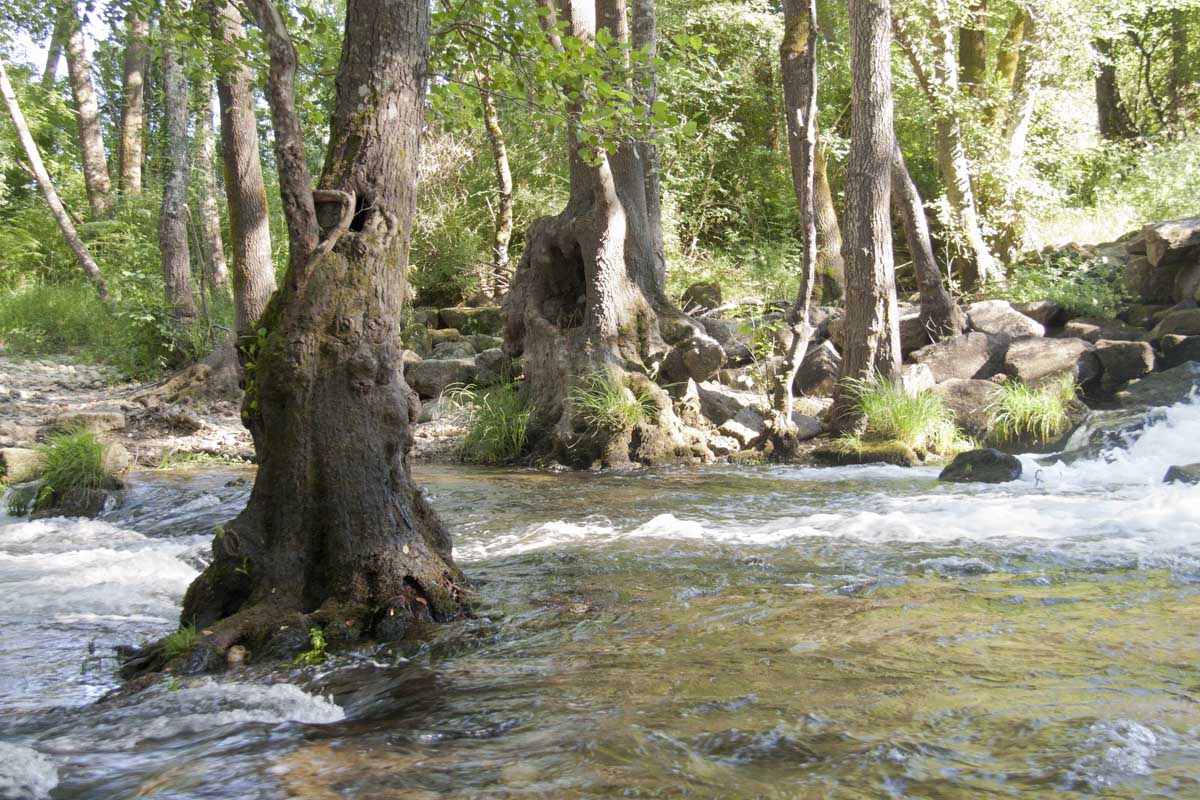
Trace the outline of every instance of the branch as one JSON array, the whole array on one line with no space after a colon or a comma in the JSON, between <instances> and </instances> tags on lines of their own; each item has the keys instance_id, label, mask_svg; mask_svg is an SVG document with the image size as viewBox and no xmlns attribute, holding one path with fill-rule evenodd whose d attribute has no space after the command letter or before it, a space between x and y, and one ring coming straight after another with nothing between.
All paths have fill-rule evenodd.
<instances>
[{"instance_id":1,"label":"branch","mask_svg":"<svg viewBox=\"0 0 1200 800\"><path fill-rule=\"evenodd\" d=\"M312 203L339 202L342 206L339 221L329 233L314 249L306 262L304 272L308 272L318 260L330 252L340 239L349 229L353 219L356 200L355 193L336 190L324 190L318 189L311 192Z\"/></svg>"}]
</instances>

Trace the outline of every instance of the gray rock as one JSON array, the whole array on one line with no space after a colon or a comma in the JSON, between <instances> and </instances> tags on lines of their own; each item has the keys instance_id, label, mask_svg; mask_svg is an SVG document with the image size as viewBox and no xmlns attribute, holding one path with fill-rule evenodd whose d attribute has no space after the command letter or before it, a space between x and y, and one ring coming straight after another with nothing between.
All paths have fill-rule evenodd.
<instances>
[{"instance_id":1,"label":"gray rock","mask_svg":"<svg viewBox=\"0 0 1200 800\"><path fill-rule=\"evenodd\" d=\"M1200 484L1200 463L1186 465L1176 465L1169 468L1163 479L1163 483L1180 483L1196 485Z\"/></svg>"},{"instance_id":2,"label":"gray rock","mask_svg":"<svg viewBox=\"0 0 1200 800\"><path fill-rule=\"evenodd\" d=\"M433 348L433 343L430 329L424 325L415 323L405 328L401 334L401 340L404 346L423 358L429 356Z\"/></svg>"},{"instance_id":3,"label":"gray rock","mask_svg":"<svg viewBox=\"0 0 1200 800\"><path fill-rule=\"evenodd\" d=\"M1068 322L1063 329L1063 336L1082 339L1089 342L1095 343L1101 340L1138 342L1146 339L1146 331L1142 329L1133 327L1114 319L1088 318L1077 318Z\"/></svg>"},{"instance_id":4,"label":"gray rock","mask_svg":"<svg viewBox=\"0 0 1200 800\"><path fill-rule=\"evenodd\" d=\"M125 447L118 443L111 443L106 446L104 454L103 464L105 469L111 473L117 473L122 472L128 469L133 465L134 461L133 457Z\"/></svg>"},{"instance_id":5,"label":"gray rock","mask_svg":"<svg viewBox=\"0 0 1200 800\"><path fill-rule=\"evenodd\" d=\"M956 423L971 436L982 438L988 434L991 426L991 411L990 406L997 398L1000 388L998 384L987 380L963 379L953 379L934 385L933 392L942 399L954 415Z\"/></svg>"},{"instance_id":6,"label":"gray rock","mask_svg":"<svg viewBox=\"0 0 1200 800\"><path fill-rule=\"evenodd\" d=\"M1012 338L1028 336L1044 336L1045 330L1042 325L1016 310L1009 302L1002 300L986 300L970 304L966 310L970 325L974 330L987 334L1006 336Z\"/></svg>"},{"instance_id":7,"label":"gray rock","mask_svg":"<svg viewBox=\"0 0 1200 800\"><path fill-rule=\"evenodd\" d=\"M127 425L126 417L122 412L107 410L93 410L64 413L55 418L52 424L52 429L60 431L74 429L81 429L94 434L99 434L124 429Z\"/></svg>"},{"instance_id":8,"label":"gray rock","mask_svg":"<svg viewBox=\"0 0 1200 800\"><path fill-rule=\"evenodd\" d=\"M1200 259L1193 263L1180 265L1175 281L1174 299L1181 301L1189 300L1194 301L1200 301Z\"/></svg>"},{"instance_id":9,"label":"gray rock","mask_svg":"<svg viewBox=\"0 0 1200 800\"><path fill-rule=\"evenodd\" d=\"M1138 379L1154 371L1155 357L1153 349L1148 343L1137 341L1113 341L1102 339L1096 342L1096 353L1102 368L1102 389L1107 392L1113 392L1129 381Z\"/></svg>"},{"instance_id":10,"label":"gray rock","mask_svg":"<svg viewBox=\"0 0 1200 800\"><path fill-rule=\"evenodd\" d=\"M685 381L690 378L698 382L706 381L716 375L725 362L725 353L716 340L705 334L694 332L690 337L673 347L664 360L660 371L663 378L669 383L677 383Z\"/></svg>"},{"instance_id":11,"label":"gray rock","mask_svg":"<svg viewBox=\"0 0 1200 800\"><path fill-rule=\"evenodd\" d=\"M691 285L685 289L681 297L681 307L685 312L692 313L715 310L722 305L722 291L720 285L714 282L700 282Z\"/></svg>"},{"instance_id":12,"label":"gray rock","mask_svg":"<svg viewBox=\"0 0 1200 800\"><path fill-rule=\"evenodd\" d=\"M406 368L405 376L407 383L424 399L438 397L446 387L455 384L470 384L474 382L478 371L474 359L466 358L440 360L436 359L426 360Z\"/></svg>"},{"instance_id":13,"label":"gray rock","mask_svg":"<svg viewBox=\"0 0 1200 800\"><path fill-rule=\"evenodd\" d=\"M486 334L470 334L465 337L472 345L477 353L496 348L501 348L503 344L503 340L499 337Z\"/></svg>"},{"instance_id":14,"label":"gray rock","mask_svg":"<svg viewBox=\"0 0 1200 800\"><path fill-rule=\"evenodd\" d=\"M402 351L401 360L402 365L406 368L412 364L419 363L424 360L419 354L412 350L406 350L408 349Z\"/></svg>"},{"instance_id":15,"label":"gray rock","mask_svg":"<svg viewBox=\"0 0 1200 800\"><path fill-rule=\"evenodd\" d=\"M1145 256L1137 256L1128 261L1122 270L1122 281L1125 288L1132 296L1148 303L1168 303L1175 301L1175 289L1180 266L1176 265L1153 266Z\"/></svg>"},{"instance_id":16,"label":"gray rock","mask_svg":"<svg viewBox=\"0 0 1200 800\"><path fill-rule=\"evenodd\" d=\"M475 359L477 370L475 381L476 385L486 387L508 383L516 378L516 369L511 357L498 347L482 351Z\"/></svg>"},{"instance_id":17,"label":"gray rock","mask_svg":"<svg viewBox=\"0 0 1200 800\"><path fill-rule=\"evenodd\" d=\"M749 328L742 320L703 317L698 320L704 328L708 335L718 342L726 353L726 364L740 366L750 363L752 359L751 344L751 337Z\"/></svg>"},{"instance_id":18,"label":"gray rock","mask_svg":"<svg viewBox=\"0 0 1200 800\"><path fill-rule=\"evenodd\" d=\"M831 397L836 386L842 365L842 359L832 342L827 341L809 350L801 364L793 384L793 391L798 394L813 397Z\"/></svg>"},{"instance_id":19,"label":"gray rock","mask_svg":"<svg viewBox=\"0 0 1200 800\"><path fill-rule=\"evenodd\" d=\"M899 375L900 382L908 394L914 396L924 391L931 390L936 383L931 370L926 364L910 364L902 366Z\"/></svg>"},{"instance_id":20,"label":"gray rock","mask_svg":"<svg viewBox=\"0 0 1200 800\"><path fill-rule=\"evenodd\" d=\"M1004 355L1007 347L1007 340L1003 337L976 332L971 332L929 345L913 353L912 357L915 362L929 367L937 383L953 379L987 378L1002 371Z\"/></svg>"},{"instance_id":21,"label":"gray rock","mask_svg":"<svg viewBox=\"0 0 1200 800\"><path fill-rule=\"evenodd\" d=\"M1072 338L1052 339L1033 337L1010 341L1005 357L1004 372L1028 384L1035 384L1055 379L1067 374L1080 386L1090 383L1100 375L1100 365L1094 351L1096 347L1087 341Z\"/></svg>"},{"instance_id":22,"label":"gray rock","mask_svg":"<svg viewBox=\"0 0 1200 800\"><path fill-rule=\"evenodd\" d=\"M1060 327L1067 321L1066 311L1056 302L1049 300L1042 300L1029 302L1012 304L1014 309L1038 323L1045 328Z\"/></svg>"},{"instance_id":23,"label":"gray rock","mask_svg":"<svg viewBox=\"0 0 1200 800\"><path fill-rule=\"evenodd\" d=\"M1156 340L1167 335L1180 335L1187 336L1200 335L1200 308L1179 308L1168 312L1154 328L1153 336Z\"/></svg>"},{"instance_id":24,"label":"gray rock","mask_svg":"<svg viewBox=\"0 0 1200 800\"><path fill-rule=\"evenodd\" d=\"M1189 361L1162 372L1153 373L1129 384L1124 390L1117 392L1116 399L1124 408L1144 408L1173 405L1187 400L1200 389L1200 363Z\"/></svg>"},{"instance_id":25,"label":"gray rock","mask_svg":"<svg viewBox=\"0 0 1200 800\"><path fill-rule=\"evenodd\" d=\"M931 339L919 316L919 313L910 313L900 317L898 325L899 326L901 350L902 356L906 357L917 350L931 343Z\"/></svg>"},{"instance_id":26,"label":"gray rock","mask_svg":"<svg viewBox=\"0 0 1200 800\"><path fill-rule=\"evenodd\" d=\"M814 438L822 432L823 426L821 420L816 417L793 411L791 418L793 423L796 427L797 433L797 440L804 441Z\"/></svg>"},{"instance_id":27,"label":"gray rock","mask_svg":"<svg viewBox=\"0 0 1200 800\"><path fill-rule=\"evenodd\" d=\"M1019 479L1023 470L1020 460L1014 456L992 448L987 448L960 453L939 475L939 480L950 482L967 482L1000 483L1008 482Z\"/></svg>"},{"instance_id":28,"label":"gray rock","mask_svg":"<svg viewBox=\"0 0 1200 800\"><path fill-rule=\"evenodd\" d=\"M455 329L465 334L476 334L499 335L503 328L503 322L500 308L493 306L476 308L444 308L439 311L439 319L441 327Z\"/></svg>"},{"instance_id":29,"label":"gray rock","mask_svg":"<svg viewBox=\"0 0 1200 800\"><path fill-rule=\"evenodd\" d=\"M36 479L41 469L40 454L35 450L27 448L6 447L0 449L0 476L6 484L20 483Z\"/></svg>"},{"instance_id":30,"label":"gray rock","mask_svg":"<svg viewBox=\"0 0 1200 800\"><path fill-rule=\"evenodd\" d=\"M707 445L714 455L719 456L728 456L741 450L741 446L737 439L732 437L718 434L712 434L707 437Z\"/></svg>"},{"instance_id":31,"label":"gray rock","mask_svg":"<svg viewBox=\"0 0 1200 800\"><path fill-rule=\"evenodd\" d=\"M434 346L432 352L429 357L431 359L446 359L473 358L476 354L476 350L470 341L464 340L442 342Z\"/></svg>"},{"instance_id":32,"label":"gray rock","mask_svg":"<svg viewBox=\"0 0 1200 800\"><path fill-rule=\"evenodd\" d=\"M1170 369L1188 361L1200 362L1200 336L1185 336L1174 334L1170 334L1163 337L1159 342L1159 346L1162 353L1161 365L1162 369Z\"/></svg>"},{"instance_id":33,"label":"gray rock","mask_svg":"<svg viewBox=\"0 0 1200 800\"><path fill-rule=\"evenodd\" d=\"M713 382L702 382L695 385L701 414L714 425L719 426L728 420L736 417L743 408L757 408L763 399L760 394L735 390Z\"/></svg>"},{"instance_id":34,"label":"gray rock","mask_svg":"<svg viewBox=\"0 0 1200 800\"><path fill-rule=\"evenodd\" d=\"M732 418L727 420L718 427L719 434L731 437L738 441L743 448L755 445L762 439L766 432L766 423L762 415L755 409L751 407L744 407Z\"/></svg>"},{"instance_id":35,"label":"gray rock","mask_svg":"<svg viewBox=\"0 0 1200 800\"><path fill-rule=\"evenodd\" d=\"M413 323L422 325L432 328L437 326L439 318L438 310L434 308L424 307L412 309L411 318Z\"/></svg>"},{"instance_id":36,"label":"gray rock","mask_svg":"<svg viewBox=\"0 0 1200 800\"><path fill-rule=\"evenodd\" d=\"M1143 227L1146 244L1146 256L1150 263L1156 267L1190 260L1194 256L1200 254L1200 216L1150 224Z\"/></svg>"},{"instance_id":37,"label":"gray rock","mask_svg":"<svg viewBox=\"0 0 1200 800\"><path fill-rule=\"evenodd\" d=\"M760 382L753 368L742 367L730 369L722 369L718 371L717 380L721 385L744 391L753 391L759 387Z\"/></svg>"}]
</instances>

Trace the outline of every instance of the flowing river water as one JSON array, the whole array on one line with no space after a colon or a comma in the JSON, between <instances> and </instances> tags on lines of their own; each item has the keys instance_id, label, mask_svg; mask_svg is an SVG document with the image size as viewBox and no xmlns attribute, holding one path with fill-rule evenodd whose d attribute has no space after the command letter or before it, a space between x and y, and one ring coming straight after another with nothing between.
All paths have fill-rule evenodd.
<instances>
[{"instance_id":1,"label":"flowing river water","mask_svg":"<svg viewBox=\"0 0 1200 800\"><path fill-rule=\"evenodd\" d=\"M114 687L112 646L159 636L177 627L178 602L207 550L213 527L237 514L249 491L229 480L252 474L229 469L135 475L125 504L96 520L0 520L0 798L422 798L777 797L781 798L1200 797L1200 487L1160 484L1168 465L1200 461L1200 405L1173 406L1135 440L1090 460L1044 467L1028 457L1022 481L998 486L939 485L935 469L730 467L596 475L422 467L416 475L455 534L456 554L481 596L476 619L436 628L404 646L337 653L324 666L265 674L249 667L213 678L171 680L121 701L95 702Z\"/></svg>"}]
</instances>

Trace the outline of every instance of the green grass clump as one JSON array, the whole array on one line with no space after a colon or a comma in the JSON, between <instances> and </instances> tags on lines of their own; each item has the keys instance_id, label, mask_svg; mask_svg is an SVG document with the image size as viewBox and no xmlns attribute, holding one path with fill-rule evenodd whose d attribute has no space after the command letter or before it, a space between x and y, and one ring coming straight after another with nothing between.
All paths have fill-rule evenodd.
<instances>
[{"instance_id":1,"label":"green grass clump","mask_svg":"<svg viewBox=\"0 0 1200 800\"><path fill-rule=\"evenodd\" d=\"M486 389L479 389L472 386L451 388L446 397L456 406L469 414L468 430L460 452L461 459L467 463L494 465L513 463L525 453L530 412L521 398L516 382Z\"/></svg>"},{"instance_id":2,"label":"green grass clump","mask_svg":"<svg viewBox=\"0 0 1200 800\"><path fill-rule=\"evenodd\" d=\"M325 662L327 657L326 649L327 643L321 627L315 626L309 630L310 650L298 655L293 663L293 667L299 667L319 665Z\"/></svg>"},{"instance_id":3,"label":"green grass clump","mask_svg":"<svg viewBox=\"0 0 1200 800\"><path fill-rule=\"evenodd\" d=\"M169 660L174 659L188 652L200 641L201 635L194 625L186 624L163 639L164 653Z\"/></svg>"},{"instance_id":4,"label":"green grass clump","mask_svg":"<svg viewBox=\"0 0 1200 800\"><path fill-rule=\"evenodd\" d=\"M654 416L657 407L653 397L645 391L635 394L608 373L598 372L583 378L569 393L568 399L583 421L593 429L615 432L630 430L647 418Z\"/></svg>"},{"instance_id":5,"label":"green grass clump","mask_svg":"<svg viewBox=\"0 0 1200 800\"><path fill-rule=\"evenodd\" d=\"M83 430L72 430L54 435L40 449L42 492L61 493L77 490L97 491L113 489L117 484L114 474L105 464L106 446L97 439L95 435Z\"/></svg>"},{"instance_id":6,"label":"green grass clump","mask_svg":"<svg viewBox=\"0 0 1200 800\"><path fill-rule=\"evenodd\" d=\"M845 384L865 422L861 435L848 437L843 447L854 447L857 441L870 442L892 441L903 444L914 450L946 455L969 447L970 443L962 437L955 423L953 414L941 398L928 391L909 394L900 380L877 377L871 380L848 380Z\"/></svg>"},{"instance_id":7,"label":"green grass clump","mask_svg":"<svg viewBox=\"0 0 1200 800\"><path fill-rule=\"evenodd\" d=\"M1013 380L1000 384L1001 391L989 407L990 417L990 438L998 442L1012 442L1028 438L1043 444L1061 435L1070 423L1072 412L1077 406L1077 388L1070 376L1063 376L1057 380L1035 387Z\"/></svg>"}]
</instances>

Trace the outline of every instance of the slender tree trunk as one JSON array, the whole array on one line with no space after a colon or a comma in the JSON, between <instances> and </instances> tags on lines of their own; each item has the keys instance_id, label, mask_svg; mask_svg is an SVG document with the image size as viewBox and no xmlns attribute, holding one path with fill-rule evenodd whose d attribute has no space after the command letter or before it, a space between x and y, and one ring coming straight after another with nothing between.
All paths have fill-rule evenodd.
<instances>
[{"instance_id":1,"label":"slender tree trunk","mask_svg":"<svg viewBox=\"0 0 1200 800\"><path fill-rule=\"evenodd\" d=\"M526 246L504 305L506 351L523 356L524 394L533 408L529 435L535 453L582 467L597 461L618 466L633 460L645 462L712 457L698 437L689 440L672 412L669 398L646 378L656 370L661 381L672 385L710 378L724 362L724 352L700 327L668 302L662 289L655 241L646 198L645 159L636 143L622 142L613 153L583 152L575 134L581 109L568 103L570 194L566 208L558 216L534 221L526 237ZM656 413L633 428L608 429L596 426L569 400L578 388L595 381L601 375L633 392L655 397ZM571 35L592 42L598 25L608 29L615 43L629 42L624 0L569 0L563 4ZM562 46L553 29L555 10L549 0L542 0L543 21L555 46Z\"/></svg>"},{"instance_id":2,"label":"slender tree trunk","mask_svg":"<svg viewBox=\"0 0 1200 800\"><path fill-rule=\"evenodd\" d=\"M849 10L851 42L852 95L851 106L851 142L847 167L844 253L847 275L845 343L841 376L829 414L830 423L835 430L852 430L860 424L861 416L845 383L846 379L871 380L877 375L889 377L899 368L900 349L889 210L894 139L890 49L891 37L889 0L850 0Z\"/></svg>"},{"instance_id":3,"label":"slender tree trunk","mask_svg":"<svg viewBox=\"0 0 1200 800\"><path fill-rule=\"evenodd\" d=\"M276 286L272 255L267 201L260 160L257 127L252 95L252 77L246 65L236 64L218 72L217 80L221 131L221 150L225 176L224 183L229 214L236 335L251 335ZM211 0L210 6L213 37L220 46L236 52L244 39L240 17L227 0Z\"/></svg>"},{"instance_id":4,"label":"slender tree trunk","mask_svg":"<svg viewBox=\"0 0 1200 800\"><path fill-rule=\"evenodd\" d=\"M1114 43L1112 39L1098 38L1093 42L1097 57L1095 87L1098 129L1101 137L1110 140L1123 140L1135 138L1138 134L1120 93L1113 56Z\"/></svg>"},{"instance_id":5,"label":"slender tree trunk","mask_svg":"<svg viewBox=\"0 0 1200 800\"><path fill-rule=\"evenodd\" d=\"M810 311L816 275L818 248L815 190L815 166L817 143L817 100L818 90L817 61L818 32L816 0L783 0L784 32L780 47L781 68L792 180L800 217L802 253L800 287L786 319L792 335L775 391L777 415L774 425L779 446L791 450L795 436L792 420L794 381L813 334Z\"/></svg>"},{"instance_id":6,"label":"slender tree trunk","mask_svg":"<svg viewBox=\"0 0 1200 800\"><path fill-rule=\"evenodd\" d=\"M0 59L0 91L3 95L8 112L37 183L68 245L76 257L81 268L95 287L102 300L106 303L110 300L106 283L99 268L86 249L56 191L26 121L9 78L4 62Z\"/></svg>"},{"instance_id":7,"label":"slender tree trunk","mask_svg":"<svg viewBox=\"0 0 1200 800\"><path fill-rule=\"evenodd\" d=\"M164 109L168 137L167 168L159 224L159 240L163 271L165 299L177 323L186 326L196 319L196 307L192 289L190 252L188 234L188 143L187 136L188 114L188 84L175 50L174 32L165 21L160 29L164 83Z\"/></svg>"},{"instance_id":8,"label":"slender tree trunk","mask_svg":"<svg viewBox=\"0 0 1200 800\"><path fill-rule=\"evenodd\" d=\"M204 79L199 91L195 127L195 152L194 173L197 179L199 202L199 221L205 268L210 295L214 303L228 294L228 273L217 203L217 190L214 167L215 143L212 119L212 86L210 80Z\"/></svg>"},{"instance_id":9,"label":"slender tree trunk","mask_svg":"<svg viewBox=\"0 0 1200 800\"><path fill-rule=\"evenodd\" d=\"M1042 42L1041 21L1028 12L1024 26L1026 37L1018 67L1004 129L1004 164L1002 173L1004 182L1003 213L999 221L996 239L998 250L1010 262L1018 256L1024 240L1024 212L1019 206L1018 191L1024 171L1028 137L1038 94L1040 90L1047 64L1041 52Z\"/></svg>"},{"instance_id":10,"label":"slender tree trunk","mask_svg":"<svg viewBox=\"0 0 1200 800\"><path fill-rule=\"evenodd\" d=\"M1024 9L1018 9L1014 14L1003 41L997 53L996 71L1004 87L1011 90L1014 82L1020 58L1021 46L1025 35L1024 31L1026 16Z\"/></svg>"},{"instance_id":11,"label":"slender tree trunk","mask_svg":"<svg viewBox=\"0 0 1200 800\"><path fill-rule=\"evenodd\" d=\"M828 177L826 146L818 139L814 156L814 197L818 247L816 267L818 285L821 301L830 302L841 298L845 292L845 270L842 255L843 241L836 208Z\"/></svg>"},{"instance_id":12,"label":"slender tree trunk","mask_svg":"<svg viewBox=\"0 0 1200 800\"><path fill-rule=\"evenodd\" d=\"M664 234L662 217L661 174L660 160L653 127L650 122L653 118L653 109L658 93L657 75L654 61L657 51L657 23L655 0L631 0L631 45L633 49L644 52L648 57L639 70L635 82L636 96L642 108L648 129L646 138L638 143L644 173L647 216L651 241L656 260L656 277L660 291L665 291L665 276L666 268Z\"/></svg>"},{"instance_id":13,"label":"slender tree trunk","mask_svg":"<svg viewBox=\"0 0 1200 800\"><path fill-rule=\"evenodd\" d=\"M984 89L987 51L986 44L987 16L987 0L976 0L970 6L968 23L959 29L959 82L961 87L975 95L981 95Z\"/></svg>"},{"instance_id":14,"label":"slender tree trunk","mask_svg":"<svg viewBox=\"0 0 1200 800\"><path fill-rule=\"evenodd\" d=\"M69 78L78 121L78 132L84 177L92 216L96 218L106 218L111 215L113 208L112 188L105 155L99 110L91 73L91 63L87 53L80 18L74 0L68 0L65 17L68 28L66 47Z\"/></svg>"},{"instance_id":15,"label":"slender tree trunk","mask_svg":"<svg viewBox=\"0 0 1200 800\"><path fill-rule=\"evenodd\" d=\"M447 620L462 613L464 578L452 560L449 534L410 478L407 463L417 402L403 380L398 321L407 290L404 277L412 222L428 53L429 5L421 0L349 0L328 154L321 184L324 193L358 199L352 224L344 201L285 203L291 243L311 243L309 252L292 255L286 280L260 324L267 333L253 349L256 367L248 382L244 416L253 435L260 465L249 504L214 545L214 561L187 591L182 618L212 630L197 648L203 667L234 642L278 638L286 645L306 647L305 628L320 624L330 639L397 638L416 620ZM283 31L267 25L272 57L270 96L273 120L298 129L286 69L276 70ZM317 242L308 240L315 213L319 219L331 210L339 221ZM303 161L286 161L287 169L300 171L281 181L296 188L309 177ZM260 21L263 2L250 3Z\"/></svg>"},{"instance_id":16,"label":"slender tree trunk","mask_svg":"<svg viewBox=\"0 0 1200 800\"><path fill-rule=\"evenodd\" d=\"M1170 63L1168 75L1168 110L1170 119L1173 124L1180 124L1185 117L1186 91L1188 83L1188 72L1189 48L1187 22L1187 10L1180 8L1173 8L1170 12Z\"/></svg>"},{"instance_id":17,"label":"slender tree trunk","mask_svg":"<svg viewBox=\"0 0 1200 800\"><path fill-rule=\"evenodd\" d=\"M149 32L149 22L132 9L127 18L127 43L123 67L123 97L121 129L120 187L123 194L127 196L140 195L142 188L143 135L144 121L144 75L147 59L146 39Z\"/></svg>"},{"instance_id":18,"label":"slender tree trunk","mask_svg":"<svg viewBox=\"0 0 1200 800\"><path fill-rule=\"evenodd\" d=\"M908 248L912 258L920 296L920 320L931 341L936 341L962 333L964 320L946 287L934 255L924 206L918 190L908 170L898 141L893 148L891 182L892 202L902 221Z\"/></svg>"},{"instance_id":19,"label":"slender tree trunk","mask_svg":"<svg viewBox=\"0 0 1200 800\"><path fill-rule=\"evenodd\" d=\"M511 278L510 269L509 246L513 230L513 182L507 152L507 146L491 86L491 78L484 70L477 68L476 77L480 87L480 98L483 110L484 124L493 155L496 180L497 200L491 264L486 275L481 276L481 291L489 298L499 298L507 291Z\"/></svg>"},{"instance_id":20,"label":"slender tree trunk","mask_svg":"<svg viewBox=\"0 0 1200 800\"><path fill-rule=\"evenodd\" d=\"M42 86L49 90L57 82L58 69L63 53L66 28L64 17L60 10L51 5L51 9L56 13L56 21L49 41L47 45L47 55L44 70L42 76Z\"/></svg>"}]
</instances>

